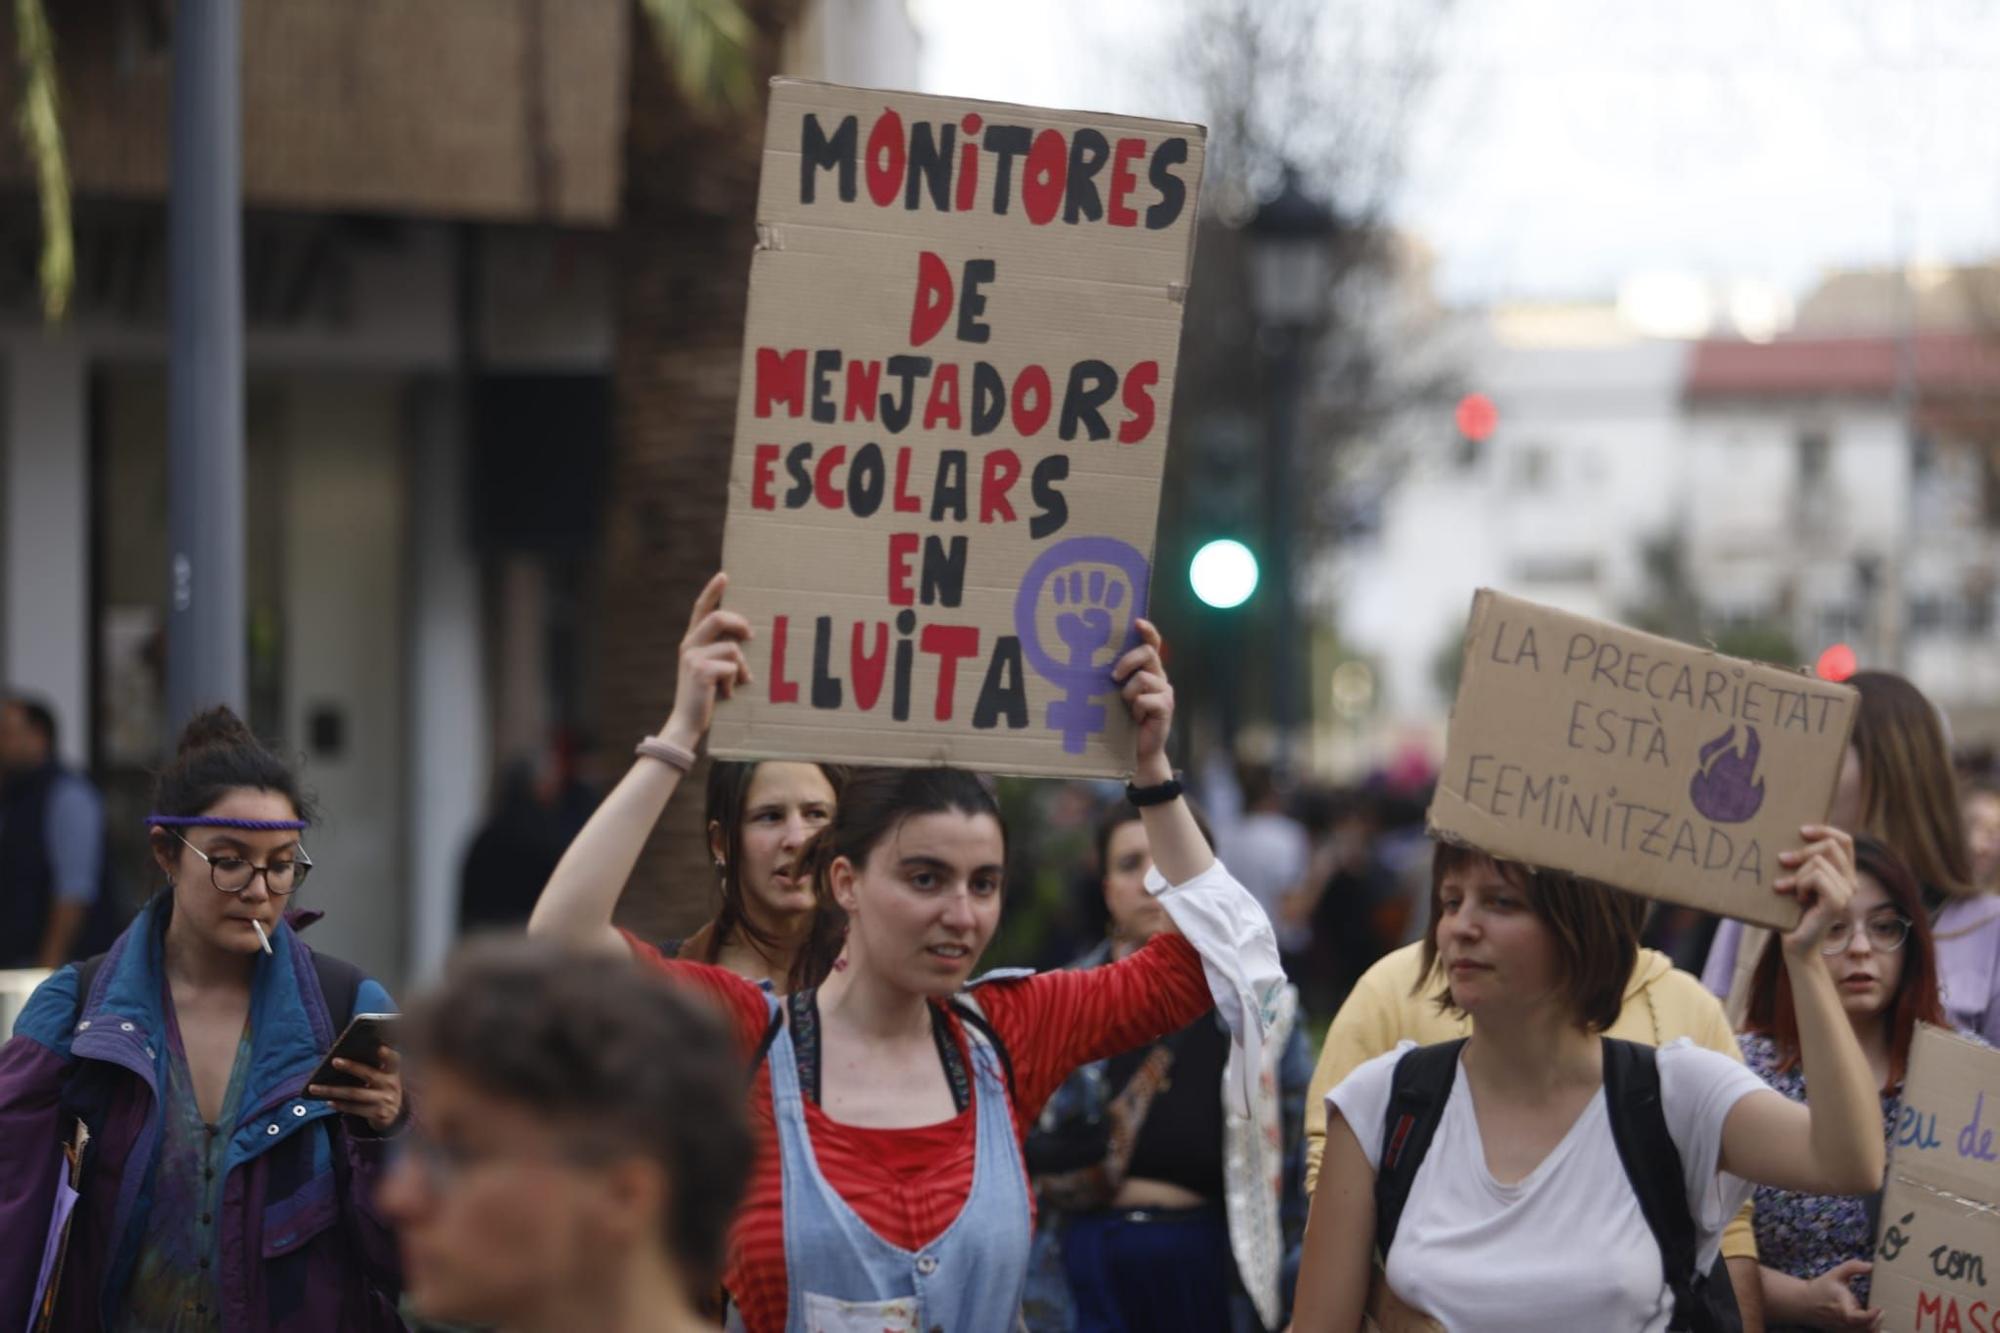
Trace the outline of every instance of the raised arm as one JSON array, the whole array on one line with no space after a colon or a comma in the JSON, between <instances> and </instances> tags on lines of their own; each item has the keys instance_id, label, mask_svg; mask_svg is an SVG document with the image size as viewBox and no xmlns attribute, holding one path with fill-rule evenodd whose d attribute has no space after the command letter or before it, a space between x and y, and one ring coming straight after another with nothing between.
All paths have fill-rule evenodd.
<instances>
[{"instance_id":1,"label":"raised arm","mask_svg":"<svg viewBox=\"0 0 2000 1333\"><path fill-rule=\"evenodd\" d=\"M1844 915L1857 887L1852 837L1833 827L1810 825L1802 829L1809 845L1780 855L1789 872L1773 881L1777 892L1799 896L1806 909L1798 927L1781 940L1798 1026L1802 1066L1812 1100L1805 1106L1772 1092L1743 1097L1723 1123L1722 1168L1758 1183L1801 1193L1859 1195L1880 1189L1886 1164L1880 1104L1869 1066L1842 1007L1820 948L1828 927Z\"/></svg>"},{"instance_id":2,"label":"raised arm","mask_svg":"<svg viewBox=\"0 0 2000 1333\"><path fill-rule=\"evenodd\" d=\"M559 939L578 947L623 955L628 947L612 925L613 912L649 836L685 774L679 767L657 758L641 757L600 805L566 851L530 915L529 933ZM728 699L735 688L750 684L751 674L741 645L750 637L750 625L742 616L720 609L728 577L718 572L697 597L681 647L674 708L657 738L691 756L708 730L718 698Z\"/></svg>"},{"instance_id":3,"label":"raised arm","mask_svg":"<svg viewBox=\"0 0 2000 1333\"><path fill-rule=\"evenodd\" d=\"M1136 623L1142 642L1122 657L1113 670L1136 727L1133 786L1144 788L1161 785L1174 779L1165 751L1176 700L1160 657L1161 636L1152 622L1141 619ZM1141 807L1140 812L1155 867L1170 884L1183 885L1206 871L1216 859L1183 796L1169 802Z\"/></svg>"}]
</instances>

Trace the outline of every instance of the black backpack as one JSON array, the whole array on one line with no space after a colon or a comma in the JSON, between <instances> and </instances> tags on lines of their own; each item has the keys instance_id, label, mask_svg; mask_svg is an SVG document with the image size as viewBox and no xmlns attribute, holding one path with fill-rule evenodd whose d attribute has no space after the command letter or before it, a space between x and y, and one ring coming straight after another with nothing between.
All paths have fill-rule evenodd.
<instances>
[{"instance_id":1,"label":"black backpack","mask_svg":"<svg viewBox=\"0 0 2000 1333\"><path fill-rule=\"evenodd\" d=\"M1602 1037L1605 1094L1611 1130L1624 1170L1662 1254L1663 1270L1675 1304L1669 1328L1694 1333L1741 1333L1741 1318L1724 1260L1718 1258L1711 1272L1697 1272L1697 1231L1687 1203L1681 1157L1669 1133L1661 1104L1658 1068L1653 1046ZM1393 1076L1375 1185L1378 1248L1385 1261L1415 1178L1434 1137L1453 1084L1464 1039L1410 1049L1398 1060Z\"/></svg>"}]
</instances>

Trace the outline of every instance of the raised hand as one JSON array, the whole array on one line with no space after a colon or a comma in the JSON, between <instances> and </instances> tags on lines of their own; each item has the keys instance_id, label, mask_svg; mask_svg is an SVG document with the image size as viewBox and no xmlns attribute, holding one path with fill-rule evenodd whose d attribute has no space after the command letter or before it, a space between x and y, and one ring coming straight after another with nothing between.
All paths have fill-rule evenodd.
<instances>
[{"instance_id":1,"label":"raised hand","mask_svg":"<svg viewBox=\"0 0 2000 1333\"><path fill-rule=\"evenodd\" d=\"M659 737L693 751L709 729L717 700L730 698L736 688L750 685L752 677L742 645L752 637L749 622L742 616L721 608L728 575L719 572L711 578L694 603L680 651L678 679L672 712Z\"/></svg>"},{"instance_id":2,"label":"raised hand","mask_svg":"<svg viewBox=\"0 0 2000 1333\"><path fill-rule=\"evenodd\" d=\"M1173 777L1164 753L1175 706L1175 696L1160 656L1161 637L1155 625L1142 618L1135 623L1142 642L1122 656L1113 669L1113 678L1121 685L1121 694L1135 725L1135 783L1154 786Z\"/></svg>"},{"instance_id":3,"label":"raised hand","mask_svg":"<svg viewBox=\"0 0 2000 1333\"><path fill-rule=\"evenodd\" d=\"M1772 882L1775 893L1796 897L1805 911L1797 927L1782 939L1789 958L1804 959L1817 956L1825 935L1833 923L1844 916L1857 887L1853 840L1848 832L1826 825L1805 825L1800 829L1807 845L1780 853L1779 860L1785 871Z\"/></svg>"}]
</instances>

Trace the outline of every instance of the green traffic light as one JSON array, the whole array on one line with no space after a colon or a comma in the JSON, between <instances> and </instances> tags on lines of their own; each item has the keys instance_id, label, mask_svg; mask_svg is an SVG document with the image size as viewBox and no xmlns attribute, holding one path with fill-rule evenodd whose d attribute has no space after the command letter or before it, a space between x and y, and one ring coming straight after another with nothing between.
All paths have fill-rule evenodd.
<instances>
[{"instance_id":1,"label":"green traffic light","mask_svg":"<svg viewBox=\"0 0 2000 1333\"><path fill-rule=\"evenodd\" d=\"M1257 587L1259 576L1258 562L1253 552L1241 542L1231 539L1219 539L1207 542L1196 552L1189 566L1190 585L1198 599L1211 608L1228 609L1239 606L1249 599Z\"/></svg>"}]
</instances>

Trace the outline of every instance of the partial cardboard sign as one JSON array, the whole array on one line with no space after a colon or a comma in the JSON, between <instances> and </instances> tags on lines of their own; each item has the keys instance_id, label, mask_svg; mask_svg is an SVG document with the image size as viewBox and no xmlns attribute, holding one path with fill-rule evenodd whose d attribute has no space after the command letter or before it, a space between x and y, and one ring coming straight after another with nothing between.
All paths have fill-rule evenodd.
<instances>
[{"instance_id":1,"label":"partial cardboard sign","mask_svg":"<svg viewBox=\"0 0 2000 1333\"><path fill-rule=\"evenodd\" d=\"M1797 924L1798 905L1772 892L1780 852L1800 845L1800 826L1825 819L1852 725L1856 693L1850 687L1750 662L1482 589L1475 596L1466 634L1460 687L1449 726L1447 758L1428 817L1434 832L1505 859L1570 871L1634 892L1786 930Z\"/></svg>"},{"instance_id":2,"label":"partial cardboard sign","mask_svg":"<svg viewBox=\"0 0 2000 1333\"><path fill-rule=\"evenodd\" d=\"M1871 1307L1885 1311L1884 1333L1984 1333L2000 1327L2000 1053L1930 1025L1920 1025L1913 1040L1900 1111L1892 1133L1888 1181L1883 1200L1870 1297Z\"/></svg>"},{"instance_id":3,"label":"partial cardboard sign","mask_svg":"<svg viewBox=\"0 0 2000 1333\"><path fill-rule=\"evenodd\" d=\"M726 605L751 620L753 685L718 710L710 746L720 756L962 766L1004 772L1115 776L1132 767L1132 727L1109 674L1145 609L1206 134L1194 125L778 80L770 98L725 538Z\"/></svg>"}]
</instances>

